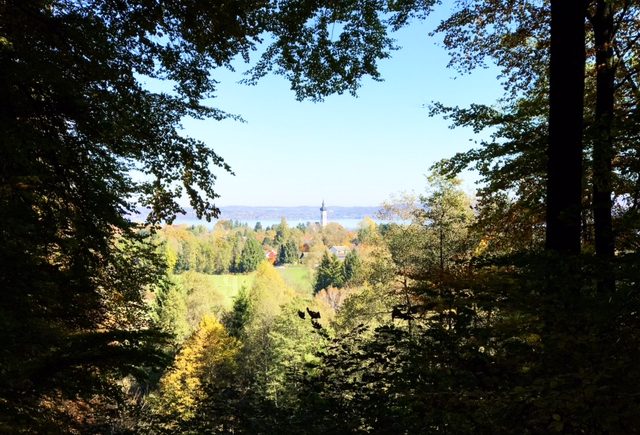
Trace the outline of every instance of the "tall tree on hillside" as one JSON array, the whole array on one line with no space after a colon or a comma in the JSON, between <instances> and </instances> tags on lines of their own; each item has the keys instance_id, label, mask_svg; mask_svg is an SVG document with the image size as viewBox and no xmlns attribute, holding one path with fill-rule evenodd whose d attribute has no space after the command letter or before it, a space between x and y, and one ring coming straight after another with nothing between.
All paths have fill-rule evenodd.
<instances>
[{"instance_id":1,"label":"tall tree on hillside","mask_svg":"<svg viewBox=\"0 0 640 435\"><path fill-rule=\"evenodd\" d=\"M494 253L506 253L544 246L546 162L546 148L548 144L548 101L546 88L538 86L527 96L507 103L499 108L483 105L473 105L468 108L453 108L435 105L432 113L441 114L452 121L453 125L473 128L476 132L491 129L492 133L488 139L481 141L479 147L455 155L434 165L435 170L448 176L458 176L468 165L477 170L483 183L476 193L478 200L476 206L478 213L476 228L483 236L490 251Z\"/></svg>"},{"instance_id":2,"label":"tall tree on hillside","mask_svg":"<svg viewBox=\"0 0 640 435\"><path fill-rule=\"evenodd\" d=\"M345 284L350 285L356 285L360 284L363 280L362 273L362 262L356 251L353 249L346 254L343 264L343 272Z\"/></svg>"},{"instance_id":3,"label":"tall tree on hillside","mask_svg":"<svg viewBox=\"0 0 640 435\"><path fill-rule=\"evenodd\" d=\"M238 271L242 273L247 273L256 270L259 264L265 260L265 255L261 245L253 237L247 238L247 240L241 252L238 264Z\"/></svg>"},{"instance_id":4,"label":"tall tree on hillside","mask_svg":"<svg viewBox=\"0 0 640 435\"><path fill-rule=\"evenodd\" d=\"M296 264L299 260L300 253L297 245L293 239L290 238L280 245L278 252L278 258L277 260L278 264Z\"/></svg>"},{"instance_id":5,"label":"tall tree on hillside","mask_svg":"<svg viewBox=\"0 0 640 435\"><path fill-rule=\"evenodd\" d=\"M613 139L614 106L616 66L614 62L614 41L615 35L614 12L614 6L617 2L606 0L596 0L595 12L589 16L592 24L596 54L595 59L596 81L596 92L592 164L593 180L592 185L595 245L596 255L609 261L613 256L615 247L613 235L612 216L612 162L614 154Z\"/></svg>"},{"instance_id":6,"label":"tall tree on hillside","mask_svg":"<svg viewBox=\"0 0 640 435\"><path fill-rule=\"evenodd\" d=\"M229 272L232 267L232 247L227 239L220 235L215 235L213 241L213 249L212 266L214 274L223 274Z\"/></svg>"},{"instance_id":7,"label":"tall tree on hillside","mask_svg":"<svg viewBox=\"0 0 640 435\"><path fill-rule=\"evenodd\" d=\"M232 273L241 272L240 267L240 261L243 248L245 242L239 232L234 232L231 242L231 259L229 269Z\"/></svg>"},{"instance_id":8,"label":"tall tree on hillside","mask_svg":"<svg viewBox=\"0 0 640 435\"><path fill-rule=\"evenodd\" d=\"M586 4L585 0L551 0L551 31L549 97L549 136L547 180L547 220L546 247L550 250L563 253L580 254L581 236L582 181L583 125L584 93L585 85L585 26Z\"/></svg>"},{"instance_id":9,"label":"tall tree on hillside","mask_svg":"<svg viewBox=\"0 0 640 435\"><path fill-rule=\"evenodd\" d=\"M379 213L380 218L391 221L397 220L404 221L400 223L392 223L386 226L381 232L384 243L389 252L395 271L394 278L402 288L405 293L410 286L410 281L419 274L425 259L424 233L425 229L418 217L420 213L418 201L413 195L403 194L399 197L393 197L388 201L384 203ZM381 260L384 256L379 256Z\"/></svg>"},{"instance_id":10,"label":"tall tree on hillside","mask_svg":"<svg viewBox=\"0 0 640 435\"><path fill-rule=\"evenodd\" d=\"M488 57L500 67L509 99L501 103L509 109L504 111L492 107L473 105L468 109L453 109L447 112L457 125L466 125L479 130L499 124L502 131L481 148L456 157L455 161L460 165L462 156L484 173L491 171L497 176L520 172L526 183L520 183L514 178L503 184L502 190L523 184L532 186L530 173L536 174L541 163L546 167L546 156L540 156L536 129L540 123L534 116L533 108L548 110L539 100L548 96L548 71L550 47L549 33L550 13L549 2L528 2L520 3L483 0L458 4L456 11L439 26L437 31L445 34L444 43L452 52L451 64L465 72L483 63ZM587 165L583 171L583 236L586 243L594 242L597 256L604 260L611 257L615 247L612 227L623 221L629 223L633 220L635 196L634 179L637 142L634 113L640 96L634 64L637 57L638 7L634 2L590 0L576 6L582 9L589 24L587 28L588 80L584 146ZM517 206L523 205L537 214L537 204L530 201L536 196L527 192L526 205L518 197ZM628 237L629 232L621 231L621 237ZM531 192L543 191L532 187ZM546 127L546 121L540 125Z\"/></svg>"},{"instance_id":11,"label":"tall tree on hillside","mask_svg":"<svg viewBox=\"0 0 640 435\"><path fill-rule=\"evenodd\" d=\"M286 220L286 218L282 217L280 223L275 226L275 236L274 241L276 245L281 245L286 243L290 236L291 231Z\"/></svg>"},{"instance_id":12,"label":"tall tree on hillside","mask_svg":"<svg viewBox=\"0 0 640 435\"><path fill-rule=\"evenodd\" d=\"M164 417L166 423L160 427L166 430L173 431L181 424L194 418L198 408L203 401L207 400L207 392L206 386L216 385L218 389L223 390L226 382L230 382L230 374L234 372L235 359L240 347L238 342L234 337L230 336L221 323L211 315L206 315L199 323L198 327L185 342L176 357L171 368L160 379L158 391L149 398L149 403L155 410L156 415Z\"/></svg>"},{"instance_id":13,"label":"tall tree on hillside","mask_svg":"<svg viewBox=\"0 0 640 435\"><path fill-rule=\"evenodd\" d=\"M174 336L175 342L181 343L187 335L191 332L187 319L186 291L182 286L175 282L171 282L158 292L154 301L152 315L157 324L162 330L167 332Z\"/></svg>"},{"instance_id":14,"label":"tall tree on hillside","mask_svg":"<svg viewBox=\"0 0 640 435\"><path fill-rule=\"evenodd\" d=\"M428 178L428 185L429 193L421 198L421 209L417 211L417 215L421 220L426 229L424 249L427 253L424 258L426 263L430 263L434 271L438 271L442 275L449 266L459 257L465 256L474 242L468 231L474 217L471 208L471 202L467 195L459 188L460 180L448 178L433 172ZM425 267L424 263L421 267Z\"/></svg>"},{"instance_id":15,"label":"tall tree on hillside","mask_svg":"<svg viewBox=\"0 0 640 435\"><path fill-rule=\"evenodd\" d=\"M340 288L344 285L345 281L344 273L342 265L335 255L330 255L326 250L316 273L316 278L314 286L314 291L316 293L331 286Z\"/></svg>"},{"instance_id":16,"label":"tall tree on hillside","mask_svg":"<svg viewBox=\"0 0 640 435\"><path fill-rule=\"evenodd\" d=\"M369 217L365 217L358 225L357 240L358 244L375 244L379 239L379 233L376 222Z\"/></svg>"},{"instance_id":17,"label":"tall tree on hillside","mask_svg":"<svg viewBox=\"0 0 640 435\"><path fill-rule=\"evenodd\" d=\"M329 287L333 282L331 257L329 255L326 251L323 255L319 266L316 273L316 278L314 286L314 290L316 293L325 288Z\"/></svg>"},{"instance_id":18,"label":"tall tree on hillside","mask_svg":"<svg viewBox=\"0 0 640 435\"><path fill-rule=\"evenodd\" d=\"M252 313L251 301L247 289L243 286L235 297L234 296L232 309L227 313L223 319L224 325L230 335L236 338L241 339L245 336L245 328L251 319Z\"/></svg>"}]
</instances>

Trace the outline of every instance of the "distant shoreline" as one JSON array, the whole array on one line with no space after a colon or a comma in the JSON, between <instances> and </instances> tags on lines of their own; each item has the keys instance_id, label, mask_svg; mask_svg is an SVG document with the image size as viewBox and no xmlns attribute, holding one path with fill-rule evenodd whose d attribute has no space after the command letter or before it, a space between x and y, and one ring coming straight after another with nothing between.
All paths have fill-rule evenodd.
<instances>
[{"instance_id":1,"label":"distant shoreline","mask_svg":"<svg viewBox=\"0 0 640 435\"><path fill-rule=\"evenodd\" d=\"M191 219L186 219L178 217L172 225L202 226L212 229L218 221L231 221L246 225L250 228L254 229L258 221L263 229L277 225L281 222L281 219L253 219L249 220L237 219L226 219L212 220L210 223L205 220ZM349 230L357 230L363 219L355 218L350 219L329 219L328 224L335 223ZM318 219L313 220L305 219L292 219L286 218L289 227L295 227L301 224L306 225L307 223L312 224L319 224ZM373 217L369 217L375 222L379 224L384 222Z\"/></svg>"},{"instance_id":2,"label":"distant shoreline","mask_svg":"<svg viewBox=\"0 0 640 435\"><path fill-rule=\"evenodd\" d=\"M302 222L315 222L320 220L320 206L292 206L288 207L272 206L227 206L220 207L221 213L217 220L258 221L271 221L275 220L279 221L283 217L288 220ZM329 221L352 220L354 219L361 220L365 217L375 218L380 210L380 206L337 206L335 207L327 206ZM177 217L176 222L185 221L198 221L193 210L188 207L185 214ZM147 210L140 210L138 215L131 217L135 220L146 220ZM205 224L206 220L201 223Z\"/></svg>"}]
</instances>

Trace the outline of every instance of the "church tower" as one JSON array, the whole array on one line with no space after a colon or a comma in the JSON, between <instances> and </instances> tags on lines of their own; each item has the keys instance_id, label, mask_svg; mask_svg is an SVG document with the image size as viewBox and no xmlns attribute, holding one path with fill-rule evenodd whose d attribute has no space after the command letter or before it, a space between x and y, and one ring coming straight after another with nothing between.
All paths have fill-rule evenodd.
<instances>
[{"instance_id":1,"label":"church tower","mask_svg":"<svg viewBox=\"0 0 640 435\"><path fill-rule=\"evenodd\" d=\"M327 210L325 206L324 200L323 199L322 205L320 209L321 213L321 226L324 227L327 225Z\"/></svg>"}]
</instances>

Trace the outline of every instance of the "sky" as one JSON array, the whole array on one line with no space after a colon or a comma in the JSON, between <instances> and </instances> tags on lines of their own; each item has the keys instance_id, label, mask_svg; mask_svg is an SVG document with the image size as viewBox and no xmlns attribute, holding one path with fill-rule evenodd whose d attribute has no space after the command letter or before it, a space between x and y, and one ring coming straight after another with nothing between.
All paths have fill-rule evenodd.
<instances>
[{"instance_id":1,"label":"sky","mask_svg":"<svg viewBox=\"0 0 640 435\"><path fill-rule=\"evenodd\" d=\"M429 167L439 160L470 148L475 137L470 129L450 130L448 121L429 117L427 106L433 101L463 106L473 103L492 104L502 95L496 68L476 70L471 75L461 76L455 70L447 68L448 54L428 32L438 23L434 19L410 25L393 35L401 49L379 64L384 82L364 80L356 98L349 95L333 95L318 103L297 101L287 81L279 76L269 75L253 86L237 83L248 66L238 65L237 72L215 72L214 77L220 81L217 98L207 103L223 110L242 116L246 123L230 120L184 120L184 131L187 135L202 140L232 166L235 176L217 170L216 188L220 196L216 205L285 206L318 205L324 200L328 206L376 206L398 192L424 192ZM476 178L472 172L462 176L465 190L472 194Z\"/></svg>"}]
</instances>

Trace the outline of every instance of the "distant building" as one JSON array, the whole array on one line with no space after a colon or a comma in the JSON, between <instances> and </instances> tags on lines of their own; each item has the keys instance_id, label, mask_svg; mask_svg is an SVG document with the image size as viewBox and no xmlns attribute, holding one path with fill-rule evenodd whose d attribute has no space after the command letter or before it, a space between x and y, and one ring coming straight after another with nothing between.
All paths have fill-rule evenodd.
<instances>
[{"instance_id":1,"label":"distant building","mask_svg":"<svg viewBox=\"0 0 640 435\"><path fill-rule=\"evenodd\" d=\"M324 200L323 199L322 205L320 209L321 213L321 226L324 227L327 225L327 209L326 209Z\"/></svg>"},{"instance_id":2,"label":"distant building","mask_svg":"<svg viewBox=\"0 0 640 435\"><path fill-rule=\"evenodd\" d=\"M328 250L331 254L336 256L339 260L344 260L349 250L347 247L343 246L333 246Z\"/></svg>"}]
</instances>

